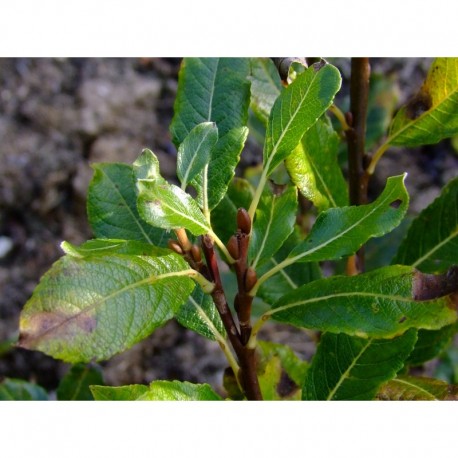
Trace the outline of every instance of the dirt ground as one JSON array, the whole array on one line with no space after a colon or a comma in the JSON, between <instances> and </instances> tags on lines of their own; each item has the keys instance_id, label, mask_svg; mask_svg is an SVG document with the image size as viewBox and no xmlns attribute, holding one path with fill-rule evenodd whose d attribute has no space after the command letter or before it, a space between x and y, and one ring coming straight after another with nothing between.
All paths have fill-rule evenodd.
<instances>
[{"instance_id":1,"label":"dirt ground","mask_svg":"<svg viewBox=\"0 0 458 458\"><path fill-rule=\"evenodd\" d=\"M0 376L16 377L34 381L52 391L69 366L42 354L8 346L17 337L18 317L21 309L32 293L40 277L61 254L59 246L63 239L78 244L92 237L85 211L86 190L92 174L90 163L115 161L131 163L145 147L151 148L160 159L162 172L168 177L174 177L176 152L168 132L177 85L178 59L0 59ZM209 383L220 387L226 362L217 345L181 327L173 321L131 350L103 364L106 384L147 383L155 379L175 379ZM458 157L448 140L439 145L412 150L401 155L396 151L388 152L380 164L378 183L373 186L381 186L387 176L407 171L416 180L408 180L407 185L412 196L411 213L417 213L435 198L444 184L458 173ZM418 89L429 65L430 59L374 59L373 72L393 73L401 94L400 102ZM299 355L305 356L313 353L313 345L305 332L291 332L285 327L276 324L265 331L273 340L290 344ZM253 163L260 158L260 149L251 141L243 164ZM349 59L340 59L336 62L346 78L349 72Z\"/></svg>"}]
</instances>

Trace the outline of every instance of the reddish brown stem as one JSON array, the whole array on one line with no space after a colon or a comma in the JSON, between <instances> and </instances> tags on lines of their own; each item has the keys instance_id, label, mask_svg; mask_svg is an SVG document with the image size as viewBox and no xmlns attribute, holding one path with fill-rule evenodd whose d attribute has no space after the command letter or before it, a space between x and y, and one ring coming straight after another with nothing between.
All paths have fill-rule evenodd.
<instances>
[{"instance_id":1,"label":"reddish brown stem","mask_svg":"<svg viewBox=\"0 0 458 458\"><path fill-rule=\"evenodd\" d=\"M208 271L211 279L216 286L211 294L217 309L220 315L232 346L238 358L240 366L240 379L247 399L252 400L262 400L262 395L260 389L256 371L255 351L244 346L241 336L237 328L227 302L224 292L220 276L219 269L212 239L206 235L202 237L202 244L204 255L206 259Z\"/></svg>"}]
</instances>

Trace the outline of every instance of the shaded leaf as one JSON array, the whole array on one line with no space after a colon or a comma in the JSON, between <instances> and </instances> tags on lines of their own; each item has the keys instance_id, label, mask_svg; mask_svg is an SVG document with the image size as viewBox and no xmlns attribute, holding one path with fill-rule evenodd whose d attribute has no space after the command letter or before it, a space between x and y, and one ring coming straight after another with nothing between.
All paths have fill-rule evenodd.
<instances>
[{"instance_id":1,"label":"shaded leaf","mask_svg":"<svg viewBox=\"0 0 458 458\"><path fill-rule=\"evenodd\" d=\"M203 292L201 288L195 288L192 294L176 314L176 319L181 325L198 333L209 339L214 340L219 336L225 338L226 332L218 312L211 296Z\"/></svg>"},{"instance_id":2,"label":"shaded leaf","mask_svg":"<svg viewBox=\"0 0 458 458\"><path fill-rule=\"evenodd\" d=\"M390 381L381 387L376 397L381 400L421 400L425 401L444 400L458 400L458 385L449 385L445 382L439 380L428 378L408 376L402 376Z\"/></svg>"},{"instance_id":3,"label":"shaded leaf","mask_svg":"<svg viewBox=\"0 0 458 458\"><path fill-rule=\"evenodd\" d=\"M195 235L199 235L204 234L210 231L210 227L202 212L192 197L177 186L165 182L146 180L140 180L138 183L138 209L142 218L151 225L165 229L178 229L183 227L187 229Z\"/></svg>"},{"instance_id":4,"label":"shaded leaf","mask_svg":"<svg viewBox=\"0 0 458 458\"><path fill-rule=\"evenodd\" d=\"M409 147L436 143L445 138L452 137L458 133L458 58L437 58L432 63L426 79L418 94L399 110L391 125L387 142L392 145L411 146Z\"/></svg>"},{"instance_id":5,"label":"shaded leaf","mask_svg":"<svg viewBox=\"0 0 458 458\"><path fill-rule=\"evenodd\" d=\"M67 374L61 380L57 389L57 400L94 400L90 389L90 385L103 384L103 378L101 370L97 367L83 364L78 364L71 367Z\"/></svg>"},{"instance_id":6,"label":"shaded leaf","mask_svg":"<svg viewBox=\"0 0 458 458\"><path fill-rule=\"evenodd\" d=\"M297 191L295 187L290 187L281 194L275 194L266 187L256 211L256 215L253 226L249 249L249 257L251 266L255 269L273 256L283 244L285 240L289 237L293 230L296 219L297 205Z\"/></svg>"},{"instance_id":7,"label":"shaded leaf","mask_svg":"<svg viewBox=\"0 0 458 458\"><path fill-rule=\"evenodd\" d=\"M321 211L333 207L342 207L349 204L348 195L348 188L339 165L337 155L340 142L339 136L334 130L328 118L324 115L313 125L306 132L297 146L284 162L293 182L304 196L308 199Z\"/></svg>"},{"instance_id":8,"label":"shaded leaf","mask_svg":"<svg viewBox=\"0 0 458 458\"><path fill-rule=\"evenodd\" d=\"M212 149L218 141L218 130L214 122L205 122L194 127L181 144L178 150L177 163L177 174L182 184L182 189L185 189L187 185L210 161Z\"/></svg>"},{"instance_id":9,"label":"shaded leaf","mask_svg":"<svg viewBox=\"0 0 458 458\"><path fill-rule=\"evenodd\" d=\"M214 392L210 385L206 384L193 384L189 382L171 381L153 381L150 385L147 391L136 399L140 401L210 401L223 400L218 394Z\"/></svg>"},{"instance_id":10,"label":"shaded leaf","mask_svg":"<svg viewBox=\"0 0 458 458\"><path fill-rule=\"evenodd\" d=\"M262 284L257 293L262 300L268 304L273 304L281 297L299 287L314 280L320 279L322 275L319 265L315 262L292 265L285 267L267 281ZM258 272L258 277L279 264L296 245L302 241L297 226L294 231L281 248Z\"/></svg>"},{"instance_id":11,"label":"shaded leaf","mask_svg":"<svg viewBox=\"0 0 458 458\"><path fill-rule=\"evenodd\" d=\"M210 210L214 208L223 197L232 178L248 133L246 128L250 98L250 83L248 79L250 68L249 60L245 58L187 58L183 60L179 74L178 91L174 107L175 114L171 126L171 130L174 143L178 146L195 126L203 122L215 122L218 129L219 139L212 151L212 155L208 168L193 181L193 185L198 191L197 201L201 207L205 207L203 200L208 197L207 205Z\"/></svg>"},{"instance_id":12,"label":"shaded leaf","mask_svg":"<svg viewBox=\"0 0 458 458\"><path fill-rule=\"evenodd\" d=\"M26 400L41 401L48 400L48 394L41 386L18 379L6 378L0 385L0 401Z\"/></svg>"},{"instance_id":13,"label":"shaded leaf","mask_svg":"<svg viewBox=\"0 0 458 458\"><path fill-rule=\"evenodd\" d=\"M130 385L118 387L92 385L90 388L94 399L97 401L132 401L136 400L148 391L148 386L137 384L135 385Z\"/></svg>"},{"instance_id":14,"label":"shaded leaf","mask_svg":"<svg viewBox=\"0 0 458 458\"><path fill-rule=\"evenodd\" d=\"M306 131L310 128L332 103L334 97L341 85L341 78L337 69L329 64L318 64L310 67L296 78L281 94L276 101L270 113L264 149L264 166L268 175L290 154L297 145Z\"/></svg>"},{"instance_id":15,"label":"shaded leaf","mask_svg":"<svg viewBox=\"0 0 458 458\"><path fill-rule=\"evenodd\" d=\"M270 58L250 58L251 70L251 75L249 78L251 82L251 107L253 111L266 127L270 113L275 101L278 97L283 89L278 71Z\"/></svg>"},{"instance_id":16,"label":"shaded leaf","mask_svg":"<svg viewBox=\"0 0 458 458\"><path fill-rule=\"evenodd\" d=\"M350 335L368 338L391 338L402 333L411 328L436 330L453 323L457 320L456 305L452 294L428 300L419 300L416 293L424 275L409 266L390 266L353 277L339 276L318 280L303 286L284 296L274 305L274 309L268 312L275 320L285 322L300 327L316 329L337 333L341 332Z\"/></svg>"},{"instance_id":17,"label":"shaded leaf","mask_svg":"<svg viewBox=\"0 0 458 458\"><path fill-rule=\"evenodd\" d=\"M248 79L250 68L248 59L240 58L184 58L179 72L178 89L174 107L174 115L171 126L173 141L177 147L181 144L192 129L197 125L203 122L216 122L221 140L231 129L246 125L250 93L250 83Z\"/></svg>"},{"instance_id":18,"label":"shaded leaf","mask_svg":"<svg viewBox=\"0 0 458 458\"><path fill-rule=\"evenodd\" d=\"M238 208L248 208L253 197L254 192L250 183L246 179L235 177L231 182L225 195L216 208L212 211L212 225L215 232L221 240L226 241L237 231L236 218Z\"/></svg>"},{"instance_id":19,"label":"shaded leaf","mask_svg":"<svg viewBox=\"0 0 458 458\"><path fill-rule=\"evenodd\" d=\"M145 338L155 329L171 319L193 290L194 284L188 277L190 268L179 255L173 253L162 257L114 255L81 259L67 256L57 261L43 277L21 313L19 347L39 350L56 358L73 363L107 359L115 354L128 348Z\"/></svg>"},{"instance_id":20,"label":"shaded leaf","mask_svg":"<svg viewBox=\"0 0 458 458\"><path fill-rule=\"evenodd\" d=\"M414 349L407 360L406 363L413 366L422 364L438 356L450 343L453 336L456 332L458 328L456 323L437 330L419 330L418 335L418 339Z\"/></svg>"},{"instance_id":21,"label":"shaded leaf","mask_svg":"<svg viewBox=\"0 0 458 458\"><path fill-rule=\"evenodd\" d=\"M93 164L94 174L88 192L87 209L89 221L96 238L136 240L158 245L165 245L167 240L162 229L152 227L140 218L137 208L137 200L135 182L132 166L126 164L108 163Z\"/></svg>"},{"instance_id":22,"label":"shaded leaf","mask_svg":"<svg viewBox=\"0 0 458 458\"><path fill-rule=\"evenodd\" d=\"M198 194L196 199L200 206L204 208L204 200L206 195L208 209L211 210L217 206L226 193L228 187L235 174L235 169L240 159L240 155L248 135L248 129L244 127L231 129L218 143L217 147L213 149L212 156L207 168L192 181L192 186L197 190Z\"/></svg>"},{"instance_id":23,"label":"shaded leaf","mask_svg":"<svg viewBox=\"0 0 458 458\"><path fill-rule=\"evenodd\" d=\"M404 365L404 361L412 350L417 338L415 330L411 329L402 335L391 339L365 339L341 334L324 333L321 337L317 350L306 376L302 396L303 400L372 400L376 394L378 387L383 383L394 378L396 374Z\"/></svg>"},{"instance_id":24,"label":"shaded leaf","mask_svg":"<svg viewBox=\"0 0 458 458\"><path fill-rule=\"evenodd\" d=\"M357 206L337 208L332 208L320 213L308 237L290 253L288 257L295 262L330 260L353 254L369 239L373 237L380 237L395 228L402 220L407 210L409 199L404 183L405 176L389 177L386 186L381 195L371 204Z\"/></svg>"},{"instance_id":25,"label":"shaded leaf","mask_svg":"<svg viewBox=\"0 0 458 458\"><path fill-rule=\"evenodd\" d=\"M458 263L458 177L451 181L444 187L440 196L425 209L421 213L413 222L392 263L410 265L416 267L422 271L434 273L442 271Z\"/></svg>"}]
</instances>

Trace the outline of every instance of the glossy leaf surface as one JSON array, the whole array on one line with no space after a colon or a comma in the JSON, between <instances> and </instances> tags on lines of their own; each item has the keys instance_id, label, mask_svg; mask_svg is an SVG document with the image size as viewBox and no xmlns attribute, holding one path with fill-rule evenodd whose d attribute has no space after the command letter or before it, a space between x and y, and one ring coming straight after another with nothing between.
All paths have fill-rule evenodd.
<instances>
[{"instance_id":1,"label":"glossy leaf surface","mask_svg":"<svg viewBox=\"0 0 458 458\"><path fill-rule=\"evenodd\" d=\"M279 249L292 232L296 220L297 204L297 192L295 187L290 187L280 194L275 194L267 188L264 192L256 211L256 217L253 226L249 249L249 257L252 267L255 269L273 256Z\"/></svg>"},{"instance_id":2,"label":"glossy leaf surface","mask_svg":"<svg viewBox=\"0 0 458 458\"><path fill-rule=\"evenodd\" d=\"M216 144L218 140L218 130L214 122L206 122L197 125L191 131L181 144L178 150L177 165L177 174L182 184L182 189L185 189L187 185L210 161L212 149Z\"/></svg>"},{"instance_id":3,"label":"glossy leaf surface","mask_svg":"<svg viewBox=\"0 0 458 458\"><path fill-rule=\"evenodd\" d=\"M285 164L293 183L298 187L299 191L321 211L333 207L341 207L349 205L347 185L338 162L337 155L340 142L339 136L334 130L328 118L324 116L317 121L304 135L298 145L286 159Z\"/></svg>"},{"instance_id":4,"label":"glossy leaf surface","mask_svg":"<svg viewBox=\"0 0 458 458\"><path fill-rule=\"evenodd\" d=\"M406 376L402 376L390 381L381 387L377 396L381 400L421 400L425 401L450 400L458 400L458 385L449 385L445 382L434 379L420 377Z\"/></svg>"},{"instance_id":5,"label":"glossy leaf surface","mask_svg":"<svg viewBox=\"0 0 458 458\"><path fill-rule=\"evenodd\" d=\"M136 400L143 395L148 391L148 386L137 384L129 385L117 387L106 386L102 386L94 385L90 387L93 397L97 401L132 401Z\"/></svg>"},{"instance_id":6,"label":"glossy leaf surface","mask_svg":"<svg viewBox=\"0 0 458 458\"><path fill-rule=\"evenodd\" d=\"M143 221L137 210L137 200L134 175L132 166L114 163L108 164L93 164L94 174L88 190L87 210L90 224L96 238L135 240L142 241L157 245L165 245L167 240L162 229L155 228Z\"/></svg>"},{"instance_id":7,"label":"glossy leaf surface","mask_svg":"<svg viewBox=\"0 0 458 458\"><path fill-rule=\"evenodd\" d=\"M209 339L214 340L221 337L225 338L226 334L222 321L211 296L203 292L201 288L196 287L185 303L176 314L176 319L181 325L198 333Z\"/></svg>"},{"instance_id":8,"label":"glossy leaf surface","mask_svg":"<svg viewBox=\"0 0 458 458\"><path fill-rule=\"evenodd\" d=\"M404 183L404 176L389 177L386 186L381 195L372 204L339 208L331 208L319 215L308 237L302 243L292 250L288 257L296 262L316 261L336 259L353 254L370 238L382 236L396 227L402 220L407 210L409 199Z\"/></svg>"},{"instance_id":9,"label":"glossy leaf surface","mask_svg":"<svg viewBox=\"0 0 458 458\"><path fill-rule=\"evenodd\" d=\"M400 334L411 328L434 330L453 323L458 319L452 294L428 300L417 300L417 293L421 290L424 277L421 273L412 268L404 266L390 266L353 277L337 276L315 281L297 289L283 297L274 305L274 309L270 313L275 320L285 322L300 327L316 329L336 333L342 332L349 335L367 338L390 338Z\"/></svg>"},{"instance_id":10,"label":"glossy leaf surface","mask_svg":"<svg viewBox=\"0 0 458 458\"><path fill-rule=\"evenodd\" d=\"M183 227L187 229L196 236L210 232L210 227L202 212L192 197L177 186L165 182L146 180L142 180L138 182L139 193L138 198L138 207L141 217L147 222L153 226L160 227L164 229L178 229Z\"/></svg>"},{"instance_id":11,"label":"glossy leaf surface","mask_svg":"<svg viewBox=\"0 0 458 458\"><path fill-rule=\"evenodd\" d=\"M438 58L433 61L425 81L418 94L399 110L390 127L388 143L394 145L408 146L410 147L436 143L442 139L454 136L458 133L458 58Z\"/></svg>"},{"instance_id":12,"label":"glossy leaf surface","mask_svg":"<svg viewBox=\"0 0 458 458\"><path fill-rule=\"evenodd\" d=\"M364 339L343 334L324 333L321 337L317 350L306 376L302 396L304 400L373 400L379 386L383 383L394 378L396 374L404 365L404 361L411 351L417 338L415 330L410 330L400 336L390 339Z\"/></svg>"},{"instance_id":13,"label":"glossy leaf surface","mask_svg":"<svg viewBox=\"0 0 458 458\"><path fill-rule=\"evenodd\" d=\"M393 262L413 266L424 272L436 273L444 270L458 263L458 177L448 183L438 198L424 210L420 214L412 223L406 237L402 243Z\"/></svg>"},{"instance_id":14,"label":"glossy leaf surface","mask_svg":"<svg viewBox=\"0 0 458 458\"><path fill-rule=\"evenodd\" d=\"M101 370L96 367L83 364L76 364L70 368L70 369L60 382L57 391L57 400L94 400L90 389L90 385L96 385L103 384L103 378Z\"/></svg>"},{"instance_id":15,"label":"glossy leaf surface","mask_svg":"<svg viewBox=\"0 0 458 458\"><path fill-rule=\"evenodd\" d=\"M153 330L172 318L194 288L194 282L188 278L189 267L181 257L175 254L159 257L117 255L81 259L65 255L45 274L21 313L19 345L24 348L39 350L58 359L74 363L106 359L130 347L148 336Z\"/></svg>"},{"instance_id":16,"label":"glossy leaf surface","mask_svg":"<svg viewBox=\"0 0 458 458\"><path fill-rule=\"evenodd\" d=\"M290 154L297 145L306 131L310 128L332 103L334 97L341 85L341 78L337 69L329 64L319 64L310 67L296 78L281 94L275 103L271 111L268 124L264 149L264 165L268 175Z\"/></svg>"}]
</instances>

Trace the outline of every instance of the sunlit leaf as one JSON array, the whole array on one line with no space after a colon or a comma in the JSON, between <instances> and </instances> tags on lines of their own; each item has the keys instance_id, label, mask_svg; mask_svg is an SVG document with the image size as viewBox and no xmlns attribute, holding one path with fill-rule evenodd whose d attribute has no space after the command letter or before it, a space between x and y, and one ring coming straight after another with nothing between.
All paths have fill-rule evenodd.
<instances>
[{"instance_id":1,"label":"sunlit leaf","mask_svg":"<svg viewBox=\"0 0 458 458\"><path fill-rule=\"evenodd\" d=\"M353 277L337 276L315 281L299 288L279 299L269 313L275 320L284 322L300 327L315 329L337 333L342 332L352 336L380 338L391 338L402 333L411 328L437 330L458 320L452 291L436 291L436 296L426 300L421 297L425 276L409 266L390 266ZM442 277L437 277L438 284L442 283Z\"/></svg>"},{"instance_id":2,"label":"sunlit leaf","mask_svg":"<svg viewBox=\"0 0 458 458\"><path fill-rule=\"evenodd\" d=\"M19 345L24 348L38 350L65 361L75 363L106 359L130 347L148 336L155 329L171 319L192 291L194 284L188 277L189 267L181 257L173 253L160 257L123 255L119 254L101 257L79 258L65 255L44 275L29 301L25 305L20 317L20 334Z\"/></svg>"},{"instance_id":3,"label":"sunlit leaf","mask_svg":"<svg viewBox=\"0 0 458 458\"><path fill-rule=\"evenodd\" d=\"M390 127L388 143L392 145L411 146L409 147L436 143L445 138L452 137L458 133L458 58L437 58L432 63L426 79L418 94L399 110Z\"/></svg>"}]
</instances>

